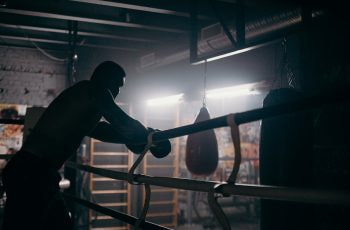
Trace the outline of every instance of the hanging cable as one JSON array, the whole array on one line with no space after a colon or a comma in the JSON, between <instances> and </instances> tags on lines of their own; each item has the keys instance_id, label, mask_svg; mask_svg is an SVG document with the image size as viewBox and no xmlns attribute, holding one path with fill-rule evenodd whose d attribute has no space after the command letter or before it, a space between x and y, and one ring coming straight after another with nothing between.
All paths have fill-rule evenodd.
<instances>
[{"instance_id":1,"label":"hanging cable","mask_svg":"<svg viewBox=\"0 0 350 230\"><path fill-rule=\"evenodd\" d=\"M78 56L76 51L77 35L78 27L78 23L77 21L73 21L73 32L72 49L71 59L72 63L72 67L71 72L72 70L71 82L73 85L76 81L76 65L78 60Z\"/></svg>"},{"instance_id":2,"label":"hanging cable","mask_svg":"<svg viewBox=\"0 0 350 230\"><path fill-rule=\"evenodd\" d=\"M202 99L203 107L206 107L207 98L206 97L207 80L207 59L205 59L204 68L204 75L203 90L203 97Z\"/></svg>"},{"instance_id":3,"label":"hanging cable","mask_svg":"<svg viewBox=\"0 0 350 230\"><path fill-rule=\"evenodd\" d=\"M69 59L67 67L67 77L69 85L73 85L76 81L76 75L75 77L76 71L76 65L78 60L78 56L76 52L77 38L78 25L77 21L69 21L68 24L68 39L69 55Z\"/></svg>"},{"instance_id":4,"label":"hanging cable","mask_svg":"<svg viewBox=\"0 0 350 230\"><path fill-rule=\"evenodd\" d=\"M288 39L284 38L281 45L282 45L283 52L280 67L280 88L285 87L296 88L296 77L293 68L290 63L288 59L288 45L287 40Z\"/></svg>"},{"instance_id":5,"label":"hanging cable","mask_svg":"<svg viewBox=\"0 0 350 230\"><path fill-rule=\"evenodd\" d=\"M44 50L41 48L34 42L28 37L27 37L28 39L33 45L37 49L44 55L50 59L55 61L64 62L68 61L68 58L62 58L64 59L55 57L54 56L48 53Z\"/></svg>"},{"instance_id":6,"label":"hanging cable","mask_svg":"<svg viewBox=\"0 0 350 230\"><path fill-rule=\"evenodd\" d=\"M17 26L19 25L15 26L21 31L24 36L25 37L26 37L29 42L31 42L32 45L45 56L52 60L62 62L68 61L68 58L59 58L52 55L47 52L41 48L29 37L27 33L26 33L22 30L21 26Z\"/></svg>"}]
</instances>

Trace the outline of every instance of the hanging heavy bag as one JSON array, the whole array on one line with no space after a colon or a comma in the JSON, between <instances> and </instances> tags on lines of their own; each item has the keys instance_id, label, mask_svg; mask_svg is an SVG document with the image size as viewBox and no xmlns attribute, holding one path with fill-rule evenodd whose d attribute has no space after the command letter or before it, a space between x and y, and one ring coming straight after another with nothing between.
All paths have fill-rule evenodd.
<instances>
[{"instance_id":1,"label":"hanging heavy bag","mask_svg":"<svg viewBox=\"0 0 350 230\"><path fill-rule=\"evenodd\" d=\"M214 130L208 130L189 135L187 140L186 147L186 165L188 169L192 174L199 175L209 175L213 173L216 169L218 164L218 146ZM206 107L202 107L194 123L196 123L210 119L210 115Z\"/></svg>"}]
</instances>

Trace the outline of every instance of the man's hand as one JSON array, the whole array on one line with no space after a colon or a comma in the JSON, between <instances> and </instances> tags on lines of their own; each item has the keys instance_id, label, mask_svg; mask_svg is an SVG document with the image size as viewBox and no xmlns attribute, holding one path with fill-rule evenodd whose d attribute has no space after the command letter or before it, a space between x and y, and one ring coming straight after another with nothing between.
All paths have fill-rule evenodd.
<instances>
[{"instance_id":1,"label":"man's hand","mask_svg":"<svg viewBox=\"0 0 350 230\"><path fill-rule=\"evenodd\" d=\"M162 158L167 156L171 151L171 144L169 140L164 140L166 141L154 142L150 148L150 150L153 156L154 156L157 158ZM127 148L131 151L137 154L141 154L144 149L146 145L146 144L137 145L127 144L126 143ZM151 128L148 128L148 133L152 132L153 131L158 131L160 130L155 130Z\"/></svg>"},{"instance_id":2,"label":"man's hand","mask_svg":"<svg viewBox=\"0 0 350 230\"><path fill-rule=\"evenodd\" d=\"M153 142L152 147L151 145L150 150L153 156L157 158L163 158L167 156L171 151L171 144L169 140L165 140L163 141L157 142ZM155 131L159 131L161 130L155 129L148 127L148 131L150 132Z\"/></svg>"}]
</instances>

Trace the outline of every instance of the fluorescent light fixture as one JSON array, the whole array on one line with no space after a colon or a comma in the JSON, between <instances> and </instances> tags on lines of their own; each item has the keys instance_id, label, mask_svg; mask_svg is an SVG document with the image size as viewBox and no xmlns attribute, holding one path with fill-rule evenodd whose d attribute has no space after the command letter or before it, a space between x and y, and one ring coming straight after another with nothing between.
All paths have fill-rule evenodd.
<instances>
[{"instance_id":1,"label":"fluorescent light fixture","mask_svg":"<svg viewBox=\"0 0 350 230\"><path fill-rule=\"evenodd\" d=\"M206 59L207 62L209 62L217 60L231 56L232 56L252 50L269 45L275 43L281 39L276 39L278 40L269 41L271 42L266 42L261 44L255 45L248 47L240 49L227 53L220 55L219 55ZM205 63L205 60L201 60L203 61L200 61L192 63L194 65L201 64Z\"/></svg>"},{"instance_id":2,"label":"fluorescent light fixture","mask_svg":"<svg viewBox=\"0 0 350 230\"><path fill-rule=\"evenodd\" d=\"M261 93L255 89L256 83L251 83L253 84L246 84L229 87L221 88L217 89L209 90L206 91L206 97L209 98L224 98L240 96L249 95L256 95Z\"/></svg>"},{"instance_id":3,"label":"fluorescent light fixture","mask_svg":"<svg viewBox=\"0 0 350 230\"><path fill-rule=\"evenodd\" d=\"M167 105L179 103L183 96L183 93L180 94L169 96L147 100L147 105L151 106L162 105Z\"/></svg>"}]
</instances>

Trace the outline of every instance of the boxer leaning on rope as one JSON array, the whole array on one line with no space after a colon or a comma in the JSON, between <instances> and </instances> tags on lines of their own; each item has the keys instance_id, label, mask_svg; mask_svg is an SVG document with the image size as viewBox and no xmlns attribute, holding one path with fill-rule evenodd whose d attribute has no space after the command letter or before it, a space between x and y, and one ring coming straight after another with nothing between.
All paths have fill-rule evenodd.
<instances>
[{"instance_id":1,"label":"boxer leaning on rope","mask_svg":"<svg viewBox=\"0 0 350 230\"><path fill-rule=\"evenodd\" d=\"M27 138L21 149L9 162L3 172L3 182L6 190L7 198L5 208L3 230L30 229L73 229L72 223L59 191L60 176L57 172L71 155L76 152L83 138L89 136L106 142L119 143L127 143L127 147L134 152L139 152L143 150L144 145L130 143L146 143L149 129L145 128L140 122L130 117L117 106L114 101L125 81L125 73L122 67L110 60L99 65L95 70L90 80L82 81L63 91L47 108ZM170 141L163 141L152 146L150 150L157 157L165 157L171 150ZM108 122L101 122L102 117Z\"/></svg>"}]
</instances>

